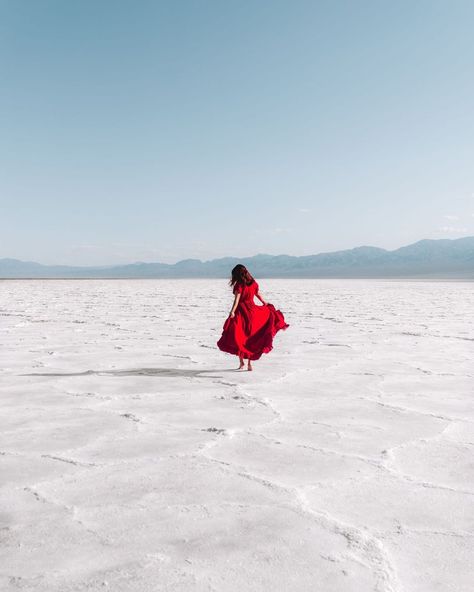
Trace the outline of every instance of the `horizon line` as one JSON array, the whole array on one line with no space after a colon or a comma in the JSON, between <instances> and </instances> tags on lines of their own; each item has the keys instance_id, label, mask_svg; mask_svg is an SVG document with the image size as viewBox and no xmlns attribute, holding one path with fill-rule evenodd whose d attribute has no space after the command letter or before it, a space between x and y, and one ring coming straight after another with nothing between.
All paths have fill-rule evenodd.
<instances>
[{"instance_id":1,"label":"horizon line","mask_svg":"<svg viewBox=\"0 0 474 592\"><path fill-rule=\"evenodd\" d=\"M368 248L375 249L386 252L393 252L405 247L411 246L425 241L434 242L447 241L454 242L471 238L474 239L474 235L467 235L462 237L452 238L443 238L431 239L425 238L391 249L365 244L345 249L340 249L329 251L323 251L302 255L290 255L286 253L273 254L265 253L258 253L241 257L232 255L228 255L206 259L199 259L191 257L187 257L179 260L174 263L166 263L159 261L145 261L137 260L126 263L114 263L95 265L80 265L64 263L42 263L32 260L19 259L15 257L1 257L0 262L7 260L40 265L46 267L69 267L85 269L100 269L134 265L150 265L157 264L169 266L173 266L186 261L196 261L202 263L207 263L224 259L250 259L261 256L274 257L286 257L299 258L316 256L320 255L352 251L358 249Z\"/></svg>"}]
</instances>

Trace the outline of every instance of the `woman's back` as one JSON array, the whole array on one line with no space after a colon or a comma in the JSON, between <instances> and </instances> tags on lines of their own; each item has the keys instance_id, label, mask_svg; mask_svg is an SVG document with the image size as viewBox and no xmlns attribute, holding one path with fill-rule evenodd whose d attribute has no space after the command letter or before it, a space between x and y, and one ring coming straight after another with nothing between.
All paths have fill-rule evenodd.
<instances>
[{"instance_id":1,"label":"woman's back","mask_svg":"<svg viewBox=\"0 0 474 592\"><path fill-rule=\"evenodd\" d=\"M254 297L258 292L258 285L255 280L249 285L239 283L235 284L234 289L234 294L240 294L240 301L253 301Z\"/></svg>"}]
</instances>

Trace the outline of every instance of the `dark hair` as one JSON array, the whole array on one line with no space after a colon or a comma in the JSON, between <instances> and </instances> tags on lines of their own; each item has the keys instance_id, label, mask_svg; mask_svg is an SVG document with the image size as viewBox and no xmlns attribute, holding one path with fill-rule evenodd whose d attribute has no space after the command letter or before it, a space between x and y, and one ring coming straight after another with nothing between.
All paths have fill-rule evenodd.
<instances>
[{"instance_id":1,"label":"dark hair","mask_svg":"<svg viewBox=\"0 0 474 592\"><path fill-rule=\"evenodd\" d=\"M231 278L229 282L230 286L234 286L236 284L247 285L251 285L255 280L244 265L238 263L232 270L231 274Z\"/></svg>"}]
</instances>

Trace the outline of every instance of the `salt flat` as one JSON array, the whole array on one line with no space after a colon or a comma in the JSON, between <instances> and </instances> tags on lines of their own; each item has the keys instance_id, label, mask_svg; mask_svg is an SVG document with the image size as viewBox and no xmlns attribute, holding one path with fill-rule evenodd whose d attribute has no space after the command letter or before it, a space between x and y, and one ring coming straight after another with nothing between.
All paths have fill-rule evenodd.
<instances>
[{"instance_id":1,"label":"salt flat","mask_svg":"<svg viewBox=\"0 0 474 592\"><path fill-rule=\"evenodd\" d=\"M464 283L261 279L260 286L265 297L283 311L290 328L276 336L274 350L255 364L255 372L235 372L237 359L218 350L215 345L232 300L225 280L132 280L0 281L1 370L0 501L1 554L0 589L9 591L62 592L93 590L134 591L469 592L473 589L474 503L474 284Z\"/></svg>"}]
</instances>

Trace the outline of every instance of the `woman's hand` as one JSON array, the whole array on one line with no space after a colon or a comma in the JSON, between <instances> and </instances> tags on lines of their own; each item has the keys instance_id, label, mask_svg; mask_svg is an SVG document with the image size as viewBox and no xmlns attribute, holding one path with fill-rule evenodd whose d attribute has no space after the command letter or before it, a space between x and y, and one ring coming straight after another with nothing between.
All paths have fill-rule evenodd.
<instances>
[{"instance_id":1,"label":"woman's hand","mask_svg":"<svg viewBox=\"0 0 474 592\"><path fill-rule=\"evenodd\" d=\"M235 317L235 313L231 312L229 315L230 318L234 318Z\"/></svg>"}]
</instances>

